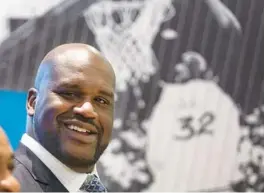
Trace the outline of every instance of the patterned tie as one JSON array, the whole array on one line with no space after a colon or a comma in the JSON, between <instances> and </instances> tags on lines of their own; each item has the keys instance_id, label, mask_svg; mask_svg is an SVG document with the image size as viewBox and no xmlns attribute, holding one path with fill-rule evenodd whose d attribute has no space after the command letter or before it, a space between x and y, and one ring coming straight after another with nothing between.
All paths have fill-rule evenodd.
<instances>
[{"instance_id":1,"label":"patterned tie","mask_svg":"<svg viewBox=\"0 0 264 193\"><path fill-rule=\"evenodd\" d=\"M88 175L88 176L85 181L82 185L80 189L81 192L107 192L107 190L96 175Z\"/></svg>"}]
</instances>

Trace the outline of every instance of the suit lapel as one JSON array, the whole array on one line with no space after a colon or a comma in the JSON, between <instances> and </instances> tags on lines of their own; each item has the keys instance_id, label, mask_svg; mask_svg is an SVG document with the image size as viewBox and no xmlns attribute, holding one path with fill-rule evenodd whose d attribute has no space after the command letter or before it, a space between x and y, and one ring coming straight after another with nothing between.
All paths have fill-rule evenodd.
<instances>
[{"instance_id":1,"label":"suit lapel","mask_svg":"<svg viewBox=\"0 0 264 193\"><path fill-rule=\"evenodd\" d=\"M27 147L20 143L20 145L15 154L15 159L16 159L24 165L31 174L35 181L37 181L45 192L68 192L68 191L55 176L50 170L34 153L30 151Z\"/></svg>"}]
</instances>

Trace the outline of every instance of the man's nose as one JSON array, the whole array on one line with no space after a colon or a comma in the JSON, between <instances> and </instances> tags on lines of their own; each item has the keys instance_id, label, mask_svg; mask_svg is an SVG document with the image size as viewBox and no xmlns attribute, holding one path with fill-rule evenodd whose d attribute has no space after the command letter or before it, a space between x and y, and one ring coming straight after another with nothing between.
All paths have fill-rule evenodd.
<instances>
[{"instance_id":1,"label":"man's nose","mask_svg":"<svg viewBox=\"0 0 264 193\"><path fill-rule=\"evenodd\" d=\"M91 102L87 101L88 102L84 102L81 106L78 106L74 107L73 111L74 113L82 115L82 116L87 118L96 119L98 115L95 110Z\"/></svg>"},{"instance_id":2,"label":"man's nose","mask_svg":"<svg viewBox=\"0 0 264 193\"><path fill-rule=\"evenodd\" d=\"M1 191L6 192L19 192L20 190L20 185L19 183L14 176L10 175L7 178L0 181L0 187Z\"/></svg>"}]
</instances>

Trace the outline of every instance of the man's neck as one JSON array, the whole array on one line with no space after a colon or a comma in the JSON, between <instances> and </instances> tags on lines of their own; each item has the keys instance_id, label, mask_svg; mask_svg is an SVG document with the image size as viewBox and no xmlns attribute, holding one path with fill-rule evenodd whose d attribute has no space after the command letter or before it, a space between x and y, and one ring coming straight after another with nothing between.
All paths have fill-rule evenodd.
<instances>
[{"instance_id":1,"label":"man's neck","mask_svg":"<svg viewBox=\"0 0 264 193\"><path fill-rule=\"evenodd\" d=\"M66 165L74 171L78 173L87 173L88 174L93 172L94 170L94 165L90 166L87 168L77 167L73 167L68 165Z\"/></svg>"}]
</instances>

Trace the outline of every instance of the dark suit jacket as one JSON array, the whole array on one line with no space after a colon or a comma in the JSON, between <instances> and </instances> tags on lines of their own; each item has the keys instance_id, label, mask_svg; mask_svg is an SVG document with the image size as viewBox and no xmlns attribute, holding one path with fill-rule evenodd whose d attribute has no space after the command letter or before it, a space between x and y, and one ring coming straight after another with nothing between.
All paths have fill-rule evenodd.
<instances>
[{"instance_id":1,"label":"dark suit jacket","mask_svg":"<svg viewBox=\"0 0 264 193\"><path fill-rule=\"evenodd\" d=\"M36 155L25 146L21 143L18 149L15 153L15 165L14 176L17 178L21 185L21 192L68 192L67 190L54 175Z\"/></svg>"}]
</instances>

